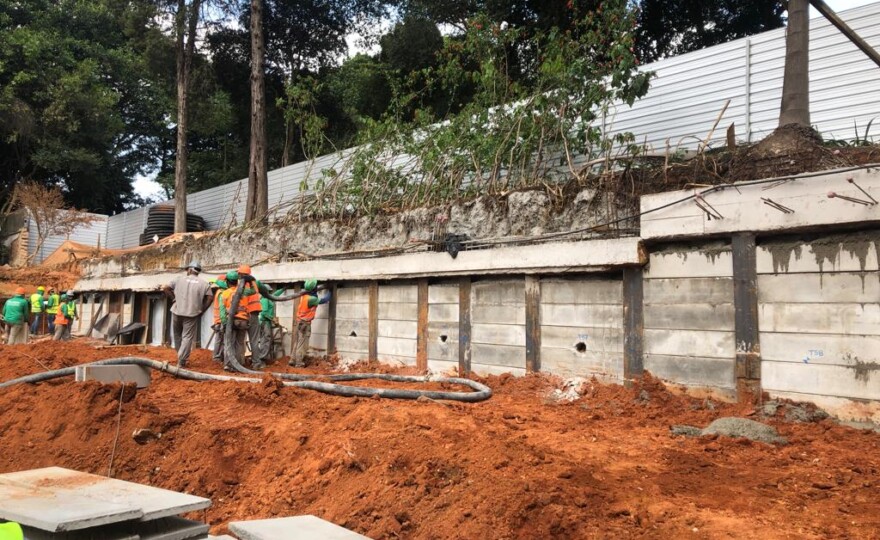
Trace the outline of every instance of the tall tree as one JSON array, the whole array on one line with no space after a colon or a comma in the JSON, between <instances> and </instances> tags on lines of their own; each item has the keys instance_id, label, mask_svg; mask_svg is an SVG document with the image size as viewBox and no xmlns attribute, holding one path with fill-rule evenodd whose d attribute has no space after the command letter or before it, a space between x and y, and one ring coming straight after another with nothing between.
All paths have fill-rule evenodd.
<instances>
[{"instance_id":1,"label":"tall tree","mask_svg":"<svg viewBox=\"0 0 880 540\"><path fill-rule=\"evenodd\" d=\"M642 62L650 62L665 57L693 51L780 27L784 21L785 2L777 0L641 0L639 4L640 10L636 32L636 49Z\"/></svg>"},{"instance_id":2,"label":"tall tree","mask_svg":"<svg viewBox=\"0 0 880 540\"><path fill-rule=\"evenodd\" d=\"M175 222L174 229L176 233L182 233L187 231L187 181L188 149L187 144L190 80L200 9L201 0L192 0L188 7L185 0L178 0L175 23L176 39L177 117L177 132L175 178Z\"/></svg>"},{"instance_id":3,"label":"tall tree","mask_svg":"<svg viewBox=\"0 0 880 540\"><path fill-rule=\"evenodd\" d=\"M810 128L809 89L809 0L789 0L788 5L789 14L786 35L786 52L782 96L779 123L779 127L792 124Z\"/></svg>"},{"instance_id":4,"label":"tall tree","mask_svg":"<svg viewBox=\"0 0 880 540\"><path fill-rule=\"evenodd\" d=\"M263 30L263 9L262 0L251 0L250 20L251 40L251 124L248 192L245 221L257 220L266 221L268 212L268 197L265 108L264 60L265 56Z\"/></svg>"}]
</instances>

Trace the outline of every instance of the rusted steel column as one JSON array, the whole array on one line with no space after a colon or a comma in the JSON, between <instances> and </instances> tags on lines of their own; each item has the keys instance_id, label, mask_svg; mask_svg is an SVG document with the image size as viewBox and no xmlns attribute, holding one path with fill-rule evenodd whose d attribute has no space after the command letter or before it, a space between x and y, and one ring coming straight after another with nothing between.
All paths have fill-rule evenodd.
<instances>
[{"instance_id":1,"label":"rusted steel column","mask_svg":"<svg viewBox=\"0 0 880 540\"><path fill-rule=\"evenodd\" d=\"M459 375L464 376L469 375L471 370L471 281L469 277L464 277L459 280Z\"/></svg>"},{"instance_id":2,"label":"rusted steel column","mask_svg":"<svg viewBox=\"0 0 880 540\"><path fill-rule=\"evenodd\" d=\"M368 359L372 361L378 360L378 286L378 281L371 281L369 287L369 312L368 316L369 330Z\"/></svg>"},{"instance_id":3,"label":"rusted steel column","mask_svg":"<svg viewBox=\"0 0 880 540\"><path fill-rule=\"evenodd\" d=\"M428 280L425 278L418 280L417 299L417 358L416 356L417 369L422 372L426 372L428 368L428 287Z\"/></svg>"},{"instance_id":4,"label":"rusted steel column","mask_svg":"<svg viewBox=\"0 0 880 540\"><path fill-rule=\"evenodd\" d=\"M732 237L732 251L734 292L736 357L735 372L738 398L741 402L753 400L760 396L761 378L761 363L758 318L758 302L755 235L751 234L737 234Z\"/></svg>"},{"instance_id":5,"label":"rusted steel column","mask_svg":"<svg viewBox=\"0 0 880 540\"><path fill-rule=\"evenodd\" d=\"M328 356L336 354L337 350L336 343L336 326L337 304L337 292L338 288L336 283L333 283L330 288L331 297L328 306L328 324L327 347L327 354ZM294 308L294 319L295 317L295 310Z\"/></svg>"},{"instance_id":6,"label":"rusted steel column","mask_svg":"<svg viewBox=\"0 0 880 540\"><path fill-rule=\"evenodd\" d=\"M527 372L539 372L541 369L541 359L540 355L541 343L541 319L540 315L541 305L541 295L540 278L537 276L525 276L525 301L526 317L525 321L526 329L526 366Z\"/></svg>"},{"instance_id":7,"label":"rusted steel column","mask_svg":"<svg viewBox=\"0 0 880 540\"><path fill-rule=\"evenodd\" d=\"M644 369L644 325L643 302L643 269L639 267L628 267L623 269L623 304L624 326L624 381L629 381L642 376Z\"/></svg>"}]
</instances>

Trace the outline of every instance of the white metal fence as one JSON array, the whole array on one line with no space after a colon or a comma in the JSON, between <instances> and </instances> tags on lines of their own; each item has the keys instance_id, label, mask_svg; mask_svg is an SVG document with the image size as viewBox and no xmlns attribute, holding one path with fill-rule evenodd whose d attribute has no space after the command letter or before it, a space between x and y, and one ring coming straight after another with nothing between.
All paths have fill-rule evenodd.
<instances>
[{"instance_id":1,"label":"white metal fence","mask_svg":"<svg viewBox=\"0 0 880 540\"><path fill-rule=\"evenodd\" d=\"M716 143L723 140L728 126L735 123L737 138L743 141L757 140L770 133L776 126L781 95L785 48L785 29L778 29L754 36L657 62L643 67L656 73L647 95L632 106L619 105L605 122L608 133L632 132L639 143L657 151L679 148L694 148L699 140L705 139L726 102L730 103L712 139ZM825 138L853 139L857 130L862 137L868 123L880 113L880 69L823 18L811 19L810 77L812 121ZM188 210L203 217L210 228L215 229L243 219L246 191L246 179L188 195ZM269 206L275 207L297 196L304 180L313 185L325 168L340 169L348 151L269 171ZM108 218L107 248L126 248L136 246L145 224L146 209L140 209ZM872 46L880 48L880 2L842 12L841 16Z\"/></svg>"}]
</instances>

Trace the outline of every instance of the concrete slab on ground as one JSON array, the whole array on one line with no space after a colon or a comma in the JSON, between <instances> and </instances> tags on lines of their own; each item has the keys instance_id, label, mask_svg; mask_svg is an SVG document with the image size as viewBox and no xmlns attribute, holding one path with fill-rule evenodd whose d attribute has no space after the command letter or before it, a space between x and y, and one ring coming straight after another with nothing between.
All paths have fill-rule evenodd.
<instances>
[{"instance_id":1,"label":"concrete slab on ground","mask_svg":"<svg viewBox=\"0 0 880 540\"><path fill-rule=\"evenodd\" d=\"M82 366L78 366L75 371L75 379L78 382L93 381L104 383L135 383L139 389L148 387L151 382L151 370L143 366L135 365L86 365Z\"/></svg>"},{"instance_id":2,"label":"concrete slab on ground","mask_svg":"<svg viewBox=\"0 0 880 540\"><path fill-rule=\"evenodd\" d=\"M229 524L229 530L243 540L369 540L369 538L332 523L311 515L305 515L292 517L241 522L233 522Z\"/></svg>"},{"instance_id":3,"label":"concrete slab on ground","mask_svg":"<svg viewBox=\"0 0 880 540\"><path fill-rule=\"evenodd\" d=\"M130 520L148 521L208 508L211 503L209 499L57 467L50 467L0 475L0 518L15 521L24 525L51 532L71 531Z\"/></svg>"},{"instance_id":4,"label":"concrete slab on ground","mask_svg":"<svg viewBox=\"0 0 880 540\"><path fill-rule=\"evenodd\" d=\"M206 538L210 527L206 524L178 517L170 517L145 522L137 521L128 521L114 524L67 532L49 532L29 527L24 528L24 540L93 540L97 539L106 540L190 540Z\"/></svg>"}]
</instances>

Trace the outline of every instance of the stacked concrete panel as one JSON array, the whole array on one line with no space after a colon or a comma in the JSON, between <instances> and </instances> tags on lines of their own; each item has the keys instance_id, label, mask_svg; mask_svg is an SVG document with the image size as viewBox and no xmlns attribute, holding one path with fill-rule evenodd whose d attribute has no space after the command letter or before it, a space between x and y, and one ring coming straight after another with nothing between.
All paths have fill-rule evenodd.
<instances>
[{"instance_id":1,"label":"stacked concrete panel","mask_svg":"<svg viewBox=\"0 0 880 540\"><path fill-rule=\"evenodd\" d=\"M521 279L497 279L474 282L471 287L471 348L472 356L471 364L473 372L495 374L508 372L517 375L525 375L526 367L525 328L525 281Z\"/></svg>"},{"instance_id":2,"label":"stacked concrete panel","mask_svg":"<svg viewBox=\"0 0 880 540\"><path fill-rule=\"evenodd\" d=\"M458 283L445 283L430 284L428 288L428 342L427 347L428 367L431 371L445 373L456 371L458 367L459 345L459 290Z\"/></svg>"},{"instance_id":3,"label":"stacked concrete panel","mask_svg":"<svg viewBox=\"0 0 880 540\"><path fill-rule=\"evenodd\" d=\"M377 346L378 360L407 365L416 365L418 322L418 293L416 284L380 284L378 292L378 329Z\"/></svg>"},{"instance_id":4,"label":"stacked concrete panel","mask_svg":"<svg viewBox=\"0 0 880 540\"><path fill-rule=\"evenodd\" d=\"M736 388L734 375L735 355L734 337L733 272L731 249L726 243L699 247L674 247L651 253L649 266L644 275L644 368L659 378L675 384L713 389L724 395L732 395Z\"/></svg>"},{"instance_id":5,"label":"stacked concrete panel","mask_svg":"<svg viewBox=\"0 0 880 540\"><path fill-rule=\"evenodd\" d=\"M329 320L328 321L329 304L322 304L318 306L315 317L312 324L312 332L310 340L310 354L321 355L327 352ZM295 300L293 309L295 310L299 300ZM291 328L295 328L294 324Z\"/></svg>"},{"instance_id":6,"label":"stacked concrete panel","mask_svg":"<svg viewBox=\"0 0 880 540\"><path fill-rule=\"evenodd\" d=\"M340 357L347 360L362 360L368 358L369 348L369 288L365 285L342 285L337 290L336 339L337 350Z\"/></svg>"},{"instance_id":7,"label":"stacked concrete panel","mask_svg":"<svg viewBox=\"0 0 880 540\"><path fill-rule=\"evenodd\" d=\"M757 258L762 387L772 395L815 402L833 409L848 407L852 416L880 418L876 404L870 405L864 400L880 400L880 277L877 247L880 243L880 232L872 231L816 238L812 240L792 239L767 240L758 246Z\"/></svg>"},{"instance_id":8,"label":"stacked concrete panel","mask_svg":"<svg viewBox=\"0 0 880 540\"><path fill-rule=\"evenodd\" d=\"M601 379L623 380L623 289L621 279L584 278L544 279L541 283L541 343L540 358L542 370L565 376L595 376Z\"/></svg>"}]
</instances>

